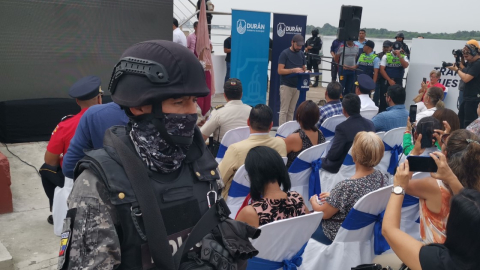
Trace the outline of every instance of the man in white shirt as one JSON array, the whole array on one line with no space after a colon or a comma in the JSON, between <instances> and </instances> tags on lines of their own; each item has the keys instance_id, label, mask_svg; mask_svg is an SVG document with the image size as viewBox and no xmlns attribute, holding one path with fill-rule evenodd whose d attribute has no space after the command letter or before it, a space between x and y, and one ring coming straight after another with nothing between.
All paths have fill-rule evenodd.
<instances>
[{"instance_id":1,"label":"man in white shirt","mask_svg":"<svg viewBox=\"0 0 480 270\"><path fill-rule=\"evenodd\" d=\"M173 18L173 42L180 44L186 47L187 47L187 40L185 35L181 29L179 28L178 27L179 24L177 19Z\"/></svg>"},{"instance_id":2,"label":"man in white shirt","mask_svg":"<svg viewBox=\"0 0 480 270\"><path fill-rule=\"evenodd\" d=\"M356 87L355 88L355 94L359 96L361 103L361 107L360 111L373 110L375 110L378 114L378 108L370 97L370 93L375 90L375 84L372 78L369 76L365 74L360 74L362 75L358 75L357 80L355 83Z\"/></svg>"}]
</instances>

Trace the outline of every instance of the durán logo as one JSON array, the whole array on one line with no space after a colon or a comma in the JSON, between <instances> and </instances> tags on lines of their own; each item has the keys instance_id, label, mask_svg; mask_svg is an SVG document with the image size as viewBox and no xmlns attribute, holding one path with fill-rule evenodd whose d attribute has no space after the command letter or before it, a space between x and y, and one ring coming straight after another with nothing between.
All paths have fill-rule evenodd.
<instances>
[{"instance_id":1,"label":"dur\u00e1n logo","mask_svg":"<svg viewBox=\"0 0 480 270\"><path fill-rule=\"evenodd\" d=\"M246 21L242 19L239 19L237 22L237 32L240 34L244 34L246 32L247 26Z\"/></svg>"},{"instance_id":2,"label":"dur\u00e1n logo","mask_svg":"<svg viewBox=\"0 0 480 270\"><path fill-rule=\"evenodd\" d=\"M283 37L285 35L286 31L286 25L283 23L279 23L277 26L277 34L279 37Z\"/></svg>"}]
</instances>

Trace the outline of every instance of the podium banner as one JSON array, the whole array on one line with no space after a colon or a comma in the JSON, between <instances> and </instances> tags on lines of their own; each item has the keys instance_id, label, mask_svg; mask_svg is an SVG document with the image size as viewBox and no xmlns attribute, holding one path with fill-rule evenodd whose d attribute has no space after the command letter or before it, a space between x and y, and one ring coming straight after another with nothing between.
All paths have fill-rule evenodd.
<instances>
[{"instance_id":1,"label":"podium banner","mask_svg":"<svg viewBox=\"0 0 480 270\"><path fill-rule=\"evenodd\" d=\"M253 106L260 104L266 104L267 79L269 50L270 13L238 10L232 10L232 21L231 70L230 77L240 79L243 86L243 94L242 101L246 104Z\"/></svg>"},{"instance_id":2,"label":"podium banner","mask_svg":"<svg viewBox=\"0 0 480 270\"><path fill-rule=\"evenodd\" d=\"M294 15L273 13L273 40L271 64L270 85L269 100L269 104L268 104L274 113L274 126L278 126L278 120L280 108L280 93L279 95L280 81L281 77L278 73L278 61L281 52L291 46L291 42L294 35L299 34L305 37L307 17L306 15Z\"/></svg>"}]
</instances>

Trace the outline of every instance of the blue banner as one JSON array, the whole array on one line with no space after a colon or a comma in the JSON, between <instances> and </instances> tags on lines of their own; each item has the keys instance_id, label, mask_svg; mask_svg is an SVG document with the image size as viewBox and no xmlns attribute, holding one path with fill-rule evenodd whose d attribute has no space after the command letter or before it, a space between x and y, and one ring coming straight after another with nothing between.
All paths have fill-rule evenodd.
<instances>
[{"instance_id":1,"label":"blue banner","mask_svg":"<svg viewBox=\"0 0 480 270\"><path fill-rule=\"evenodd\" d=\"M243 86L243 94L242 101L246 104L253 106L260 104L266 104L267 79L268 71L269 44L270 24L270 13L238 10L232 10L232 21L231 70L230 77L240 79Z\"/></svg>"},{"instance_id":2,"label":"blue banner","mask_svg":"<svg viewBox=\"0 0 480 270\"><path fill-rule=\"evenodd\" d=\"M275 14L273 16L273 40L271 64L270 86L269 99L269 105L274 113L274 126L278 126L278 119L280 108L280 96L279 92L280 84L280 76L278 73L278 60L281 52L291 46L291 42L294 35L299 34L305 37L307 16L303 15ZM302 91L304 95L306 93Z\"/></svg>"}]
</instances>

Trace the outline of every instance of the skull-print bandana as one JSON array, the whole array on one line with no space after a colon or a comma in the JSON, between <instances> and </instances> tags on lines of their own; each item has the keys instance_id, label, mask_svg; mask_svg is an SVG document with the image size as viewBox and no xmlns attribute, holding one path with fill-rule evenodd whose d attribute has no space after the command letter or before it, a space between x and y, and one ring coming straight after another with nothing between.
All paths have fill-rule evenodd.
<instances>
[{"instance_id":1,"label":"skull-print bandana","mask_svg":"<svg viewBox=\"0 0 480 270\"><path fill-rule=\"evenodd\" d=\"M181 166L182 162L185 158L190 145L175 144L175 145L168 144L151 121L148 119L132 123L132 128L130 132L130 136L135 146L136 150L148 167L151 170L163 173L170 173L176 170ZM169 135L173 136L189 138L193 140L194 130L197 119L197 114L165 114L165 126Z\"/></svg>"}]
</instances>

